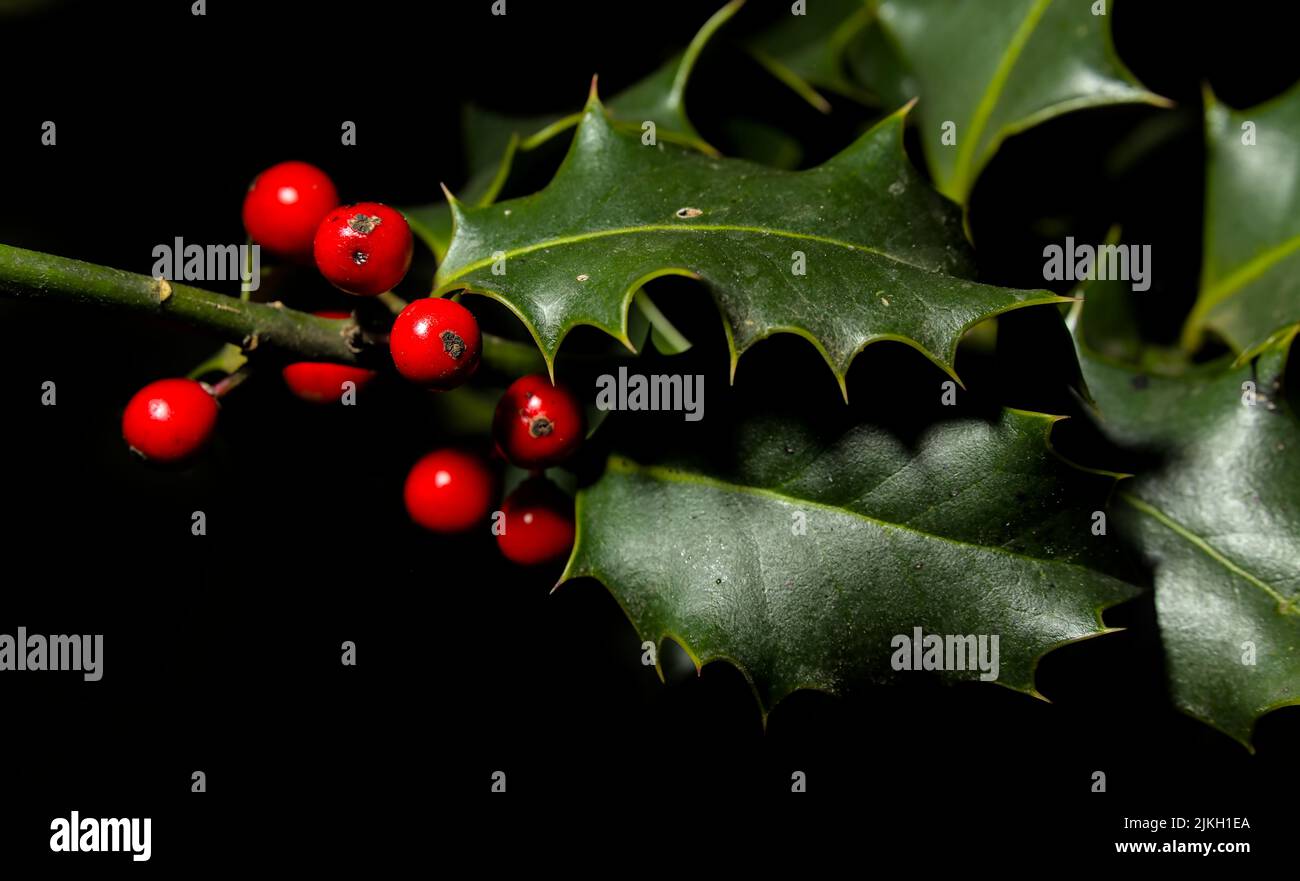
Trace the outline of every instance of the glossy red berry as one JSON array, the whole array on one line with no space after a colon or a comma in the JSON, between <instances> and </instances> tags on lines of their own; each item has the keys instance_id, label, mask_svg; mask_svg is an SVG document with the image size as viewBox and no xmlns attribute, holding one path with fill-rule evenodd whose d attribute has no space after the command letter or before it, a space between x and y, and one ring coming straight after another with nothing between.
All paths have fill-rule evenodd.
<instances>
[{"instance_id":1,"label":"glossy red berry","mask_svg":"<svg viewBox=\"0 0 1300 881\"><path fill-rule=\"evenodd\" d=\"M584 438L584 415L576 398L566 387L553 385L545 375L535 374L522 377L510 385L499 402L494 415L493 432L498 448L511 463L521 468L536 469L549 467L563 461L576 451Z\"/></svg>"},{"instance_id":2,"label":"glossy red berry","mask_svg":"<svg viewBox=\"0 0 1300 881\"><path fill-rule=\"evenodd\" d=\"M352 382L358 391L377 376L375 371L357 367L324 362L295 362L282 368L282 378L292 393L298 398L313 403L333 403L341 400L344 382ZM313 314L319 317L334 319L348 319L350 313L335 311L320 311Z\"/></svg>"},{"instance_id":3,"label":"glossy red berry","mask_svg":"<svg viewBox=\"0 0 1300 881\"><path fill-rule=\"evenodd\" d=\"M345 292L363 296L375 296L390 290L400 282L409 268L413 253L413 237L406 220L400 212L381 203L365 202L337 208L327 214L316 232L314 243L314 255L318 268L328 281Z\"/></svg>"},{"instance_id":4,"label":"glossy red berry","mask_svg":"<svg viewBox=\"0 0 1300 881\"><path fill-rule=\"evenodd\" d=\"M524 565L534 565L554 560L568 554L573 544L575 533L573 501L550 481L542 477L534 477L523 482L503 501L504 528L497 536L499 548L504 556L513 562Z\"/></svg>"},{"instance_id":5,"label":"glossy red berry","mask_svg":"<svg viewBox=\"0 0 1300 881\"><path fill-rule=\"evenodd\" d=\"M426 298L410 302L397 317L390 332L390 349L396 369L408 380L442 390L453 388L467 380L477 369L481 354L481 335L476 319L470 311L455 301L439 298Z\"/></svg>"},{"instance_id":6,"label":"glossy red berry","mask_svg":"<svg viewBox=\"0 0 1300 881\"><path fill-rule=\"evenodd\" d=\"M250 186L243 205L243 222L249 237L260 246L282 257L307 262L311 257L315 236L322 220L339 203L337 191L332 181L323 171L305 162L291 161L275 165L259 174Z\"/></svg>"},{"instance_id":7,"label":"glossy red berry","mask_svg":"<svg viewBox=\"0 0 1300 881\"><path fill-rule=\"evenodd\" d=\"M479 458L471 454L451 449L443 449L431 453L418 460L409 473L404 488L405 505L413 521L430 530L443 533L461 532L483 521L489 511L493 482L491 472Z\"/></svg>"},{"instance_id":8,"label":"glossy red berry","mask_svg":"<svg viewBox=\"0 0 1300 881\"><path fill-rule=\"evenodd\" d=\"M217 419L218 405L212 394L200 383L189 379L176 378L156 381L139 390L128 403L123 416L123 435L131 449L147 459L159 462L177 462L197 452L211 437Z\"/></svg>"}]
</instances>

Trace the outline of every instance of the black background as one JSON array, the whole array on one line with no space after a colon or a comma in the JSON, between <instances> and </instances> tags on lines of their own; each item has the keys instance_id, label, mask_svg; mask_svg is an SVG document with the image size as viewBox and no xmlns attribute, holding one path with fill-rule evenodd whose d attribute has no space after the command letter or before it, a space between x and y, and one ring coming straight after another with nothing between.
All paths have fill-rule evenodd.
<instances>
[{"instance_id":1,"label":"black background","mask_svg":"<svg viewBox=\"0 0 1300 881\"><path fill-rule=\"evenodd\" d=\"M655 836L702 833L731 802L788 792L792 770L807 772L809 793L851 820L866 848L967 840L975 857L1043 850L1091 859L1113 851L1122 816L1249 816L1257 852L1278 852L1288 817L1300 708L1281 709L1258 722L1255 754L1169 706L1150 595L1109 611L1107 622L1129 630L1048 654L1037 678L1051 705L999 688L917 686L875 690L849 701L798 693L775 709L765 730L743 676L721 663L697 676L680 655L665 655L666 686L641 661L640 641L612 598L594 581L547 593L559 570L527 572L501 562L487 533L444 541L407 523L399 494L409 464L448 437L421 394L382 380L357 408L314 409L287 396L271 370L226 400L216 445L190 468L163 472L133 462L120 439L120 407L146 381L187 372L216 345L204 334L159 322L42 302L0 300L1 545L0 632L104 633L104 680L91 684L69 673L3 677L0 860L41 860L85 870L132 866L128 856L49 854L49 820L60 815L153 817L154 858L134 871L247 861L252 853L291 861L433 855L468 843L448 834L449 815L495 828L500 819L563 818L593 808ZM506 113L568 112L580 106L594 72L607 96L644 75L688 41L714 4L509 2L507 17L493 18L489 0L431 5L209 2L207 17L191 17L188 4L67 3L0 23L6 74L0 240L148 274L157 242L242 242L242 193L259 169L301 157L329 171L345 199L420 205L463 180L459 107L468 100ZM1150 338L1171 341L1197 289L1202 214L1201 82L1236 107L1273 97L1298 76L1281 3L1125 3L1113 15L1118 52L1145 85L1180 102L1174 112L1135 107L1075 114L1010 140L979 181L971 219L984 281L1041 288L1041 245L1069 234L1093 242L1122 222L1127 240L1153 244L1156 277L1142 314ZM816 162L841 148L871 115L842 99L827 119L771 83L728 43L787 8L754 0L701 62L687 100L703 135L727 148L712 120L739 114L783 123ZM1071 411L1071 355L1049 310L1025 310L1003 319L997 355L961 354L972 403ZM706 372L711 390L725 384L725 344L715 309L694 287L666 280L656 295L697 344L683 372ZM748 353L736 378L786 396L832 379L810 347L777 338ZM850 372L850 393L887 382L901 399L931 392L943 375L902 345L869 348ZM1083 462L1121 468L1127 464L1076 419L1060 428L1059 444ZM512 806L483 802L494 770L506 771ZM1155 146L1120 164L1128 139L1155 125ZM729 848L795 840L750 826ZM433 273L424 253L401 291L418 295ZM487 302L470 301L487 327L515 331ZM40 147L40 123L58 121L58 147ZM358 123L358 147L338 143L343 119ZM338 663L343 639L358 643L358 666ZM58 406L40 406L42 381L58 383ZM190 536L193 510L207 512L208 536ZM189 793L191 771L207 772L208 793ZM1089 792L1093 770L1108 773L1108 793ZM333 294L317 286L303 302L328 303Z\"/></svg>"}]
</instances>

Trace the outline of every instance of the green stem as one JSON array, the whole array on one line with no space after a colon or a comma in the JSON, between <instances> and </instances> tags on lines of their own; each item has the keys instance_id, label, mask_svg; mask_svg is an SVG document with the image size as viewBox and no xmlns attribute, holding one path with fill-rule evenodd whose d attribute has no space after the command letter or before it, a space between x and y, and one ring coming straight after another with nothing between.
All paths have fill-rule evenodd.
<instances>
[{"instance_id":1,"label":"green stem","mask_svg":"<svg viewBox=\"0 0 1300 881\"><path fill-rule=\"evenodd\" d=\"M639 289L634 297L634 303L650 323L655 337L656 347L665 354L679 354L691 348L691 343L667 318L657 307L643 289Z\"/></svg>"},{"instance_id":2,"label":"green stem","mask_svg":"<svg viewBox=\"0 0 1300 881\"><path fill-rule=\"evenodd\" d=\"M248 359L239 346L227 342L217 352L193 369L187 376L192 379L198 379L208 373L219 372L229 375L234 373L246 363Z\"/></svg>"},{"instance_id":3,"label":"green stem","mask_svg":"<svg viewBox=\"0 0 1300 881\"><path fill-rule=\"evenodd\" d=\"M378 295L377 300L388 308L393 315L398 315L405 309L408 304L406 300L395 294L391 290Z\"/></svg>"},{"instance_id":4,"label":"green stem","mask_svg":"<svg viewBox=\"0 0 1300 881\"><path fill-rule=\"evenodd\" d=\"M36 298L46 297L164 316L216 333L230 342L190 373L193 378L215 371L233 374L247 362L246 352L265 347L314 361L380 366L384 358L368 357L375 348L387 349L382 338L363 335L355 322L321 318L279 305L258 303L93 264L0 244L0 295ZM503 373L517 375L547 371L537 346L484 333L482 362ZM388 293L379 297L392 311L400 311L401 299Z\"/></svg>"},{"instance_id":5,"label":"green stem","mask_svg":"<svg viewBox=\"0 0 1300 881\"><path fill-rule=\"evenodd\" d=\"M213 396L219 399L223 397L247 379L251 374L250 369L246 364L211 386Z\"/></svg>"},{"instance_id":6,"label":"green stem","mask_svg":"<svg viewBox=\"0 0 1300 881\"><path fill-rule=\"evenodd\" d=\"M536 345L514 341L488 333L482 333L482 359L483 363L507 375L522 375L532 373L547 373L546 364Z\"/></svg>"},{"instance_id":7,"label":"green stem","mask_svg":"<svg viewBox=\"0 0 1300 881\"><path fill-rule=\"evenodd\" d=\"M164 316L205 329L245 348L268 347L314 360L354 364L365 346L355 322L325 319L274 304L248 302L204 290L70 259L0 244L0 294L19 297L49 297Z\"/></svg>"}]
</instances>

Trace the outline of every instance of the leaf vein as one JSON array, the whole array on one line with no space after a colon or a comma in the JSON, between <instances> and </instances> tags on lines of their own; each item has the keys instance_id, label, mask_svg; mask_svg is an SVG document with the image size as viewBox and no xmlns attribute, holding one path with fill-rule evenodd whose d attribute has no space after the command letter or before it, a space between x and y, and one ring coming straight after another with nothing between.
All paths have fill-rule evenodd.
<instances>
[{"instance_id":1,"label":"leaf vein","mask_svg":"<svg viewBox=\"0 0 1300 881\"><path fill-rule=\"evenodd\" d=\"M936 274L932 270L872 247L814 234L768 228L726 224L691 225L687 226L660 224L649 224L640 226L609 229L553 238L502 252L506 260L548 248L582 243L602 238L657 232L686 233L733 232L775 236L797 240L810 241L869 254L921 271ZM467 264L444 278L438 287L443 288L473 272L493 264L496 260L491 256Z\"/></svg>"},{"instance_id":2,"label":"leaf vein","mask_svg":"<svg viewBox=\"0 0 1300 881\"><path fill-rule=\"evenodd\" d=\"M1120 497L1133 508L1151 517L1218 563L1230 572L1263 591L1277 602L1279 614L1296 614L1300 613L1295 600L1286 598L1257 576L1232 561L1212 546L1203 538L1153 505L1127 492L1120 492Z\"/></svg>"}]
</instances>

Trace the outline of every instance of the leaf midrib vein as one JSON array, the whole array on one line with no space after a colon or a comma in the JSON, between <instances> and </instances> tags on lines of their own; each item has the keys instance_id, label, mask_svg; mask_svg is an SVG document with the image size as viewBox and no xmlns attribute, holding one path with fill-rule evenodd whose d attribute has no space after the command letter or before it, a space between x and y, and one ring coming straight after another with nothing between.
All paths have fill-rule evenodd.
<instances>
[{"instance_id":1,"label":"leaf midrib vein","mask_svg":"<svg viewBox=\"0 0 1300 881\"><path fill-rule=\"evenodd\" d=\"M811 507L854 518L882 527L903 531L928 539L974 550L1025 560L1038 564L1046 564L1084 570L1106 578L1112 577L1082 565L1053 559L1036 557L998 547L982 545L927 532L906 524L892 522L830 504L787 494L772 489L741 484L705 476L697 473L662 466L644 465L621 456L610 456L609 467L615 470L642 473L664 482L694 484L705 487L765 498L792 505Z\"/></svg>"},{"instance_id":2,"label":"leaf midrib vein","mask_svg":"<svg viewBox=\"0 0 1300 881\"><path fill-rule=\"evenodd\" d=\"M993 74L972 115L969 125L970 130L960 147L954 169L954 178L965 188L965 181L984 130L1005 88L1006 82L1043 15L1053 0L1037 0L1024 19L1004 51Z\"/></svg>"},{"instance_id":3,"label":"leaf midrib vein","mask_svg":"<svg viewBox=\"0 0 1300 881\"><path fill-rule=\"evenodd\" d=\"M497 257L490 256L467 264L442 280L438 287L444 286L477 270L494 264L502 256L506 259L554 247L581 243L602 238L651 232L689 233L694 232L735 232L782 237L819 243L874 255L913 269L934 274L939 273L875 248L825 236L771 228L726 224L696 224L685 226L662 224L651 224L633 227L623 227L558 237L498 253Z\"/></svg>"},{"instance_id":4,"label":"leaf midrib vein","mask_svg":"<svg viewBox=\"0 0 1300 881\"><path fill-rule=\"evenodd\" d=\"M1232 561L1216 549L1206 540L1158 508L1128 492L1122 492L1118 495L1133 508L1151 517L1215 561L1232 573L1263 591L1277 602L1283 613L1295 613L1297 608L1295 602L1286 598L1261 579Z\"/></svg>"},{"instance_id":5,"label":"leaf midrib vein","mask_svg":"<svg viewBox=\"0 0 1300 881\"><path fill-rule=\"evenodd\" d=\"M1283 259L1300 248L1300 234L1281 242L1258 254L1206 288L1202 296L1207 303L1207 308L1215 306L1239 292L1243 288L1264 275Z\"/></svg>"}]
</instances>

